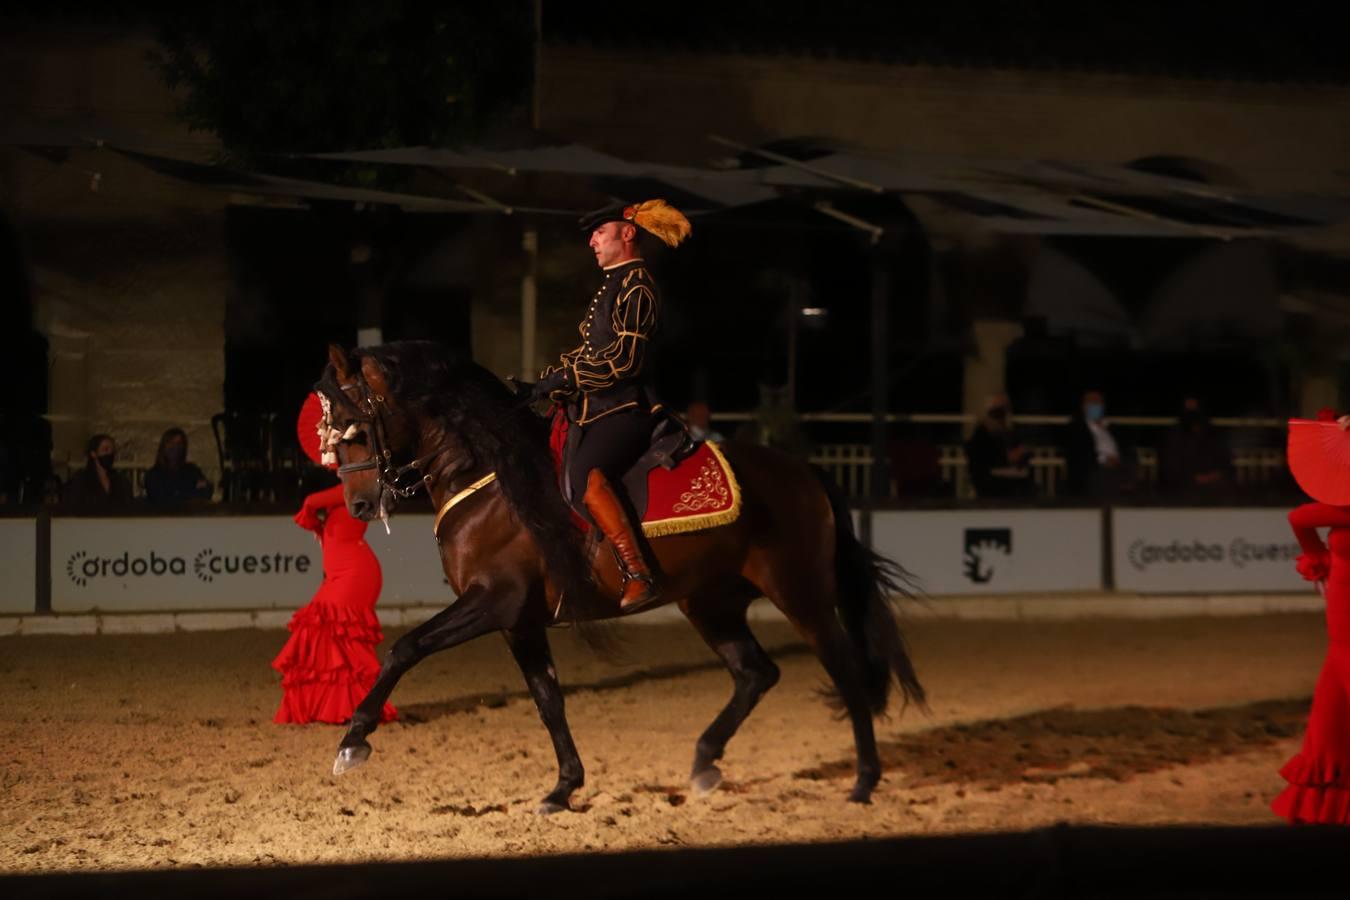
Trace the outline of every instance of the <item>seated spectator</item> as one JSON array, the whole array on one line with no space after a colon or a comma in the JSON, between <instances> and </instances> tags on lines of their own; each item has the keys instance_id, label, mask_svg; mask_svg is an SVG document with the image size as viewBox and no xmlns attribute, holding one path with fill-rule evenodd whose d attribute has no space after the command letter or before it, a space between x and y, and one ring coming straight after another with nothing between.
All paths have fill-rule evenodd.
<instances>
[{"instance_id":1,"label":"seated spectator","mask_svg":"<svg viewBox=\"0 0 1350 900\"><path fill-rule=\"evenodd\" d=\"M1098 390L1088 390L1083 396L1082 406L1070 423L1065 455L1067 467L1066 488L1071 495L1098 498L1107 498L1134 491L1137 479L1137 466L1130 462L1127 454L1130 450L1121 437L1113 431L1106 417L1104 395Z\"/></svg>"},{"instance_id":2,"label":"seated spectator","mask_svg":"<svg viewBox=\"0 0 1350 900\"><path fill-rule=\"evenodd\" d=\"M712 428L710 422L710 409L707 403L696 401L689 404L683 417L691 436L697 441L712 441L720 443L725 441L724 436Z\"/></svg>"},{"instance_id":3,"label":"seated spectator","mask_svg":"<svg viewBox=\"0 0 1350 900\"><path fill-rule=\"evenodd\" d=\"M760 404L753 412L753 420L742 425L733 436L735 442L754 443L775 448L797 458L805 460L811 455L811 445L801 426L796 413L788 399L787 388L760 384Z\"/></svg>"},{"instance_id":4,"label":"seated spectator","mask_svg":"<svg viewBox=\"0 0 1350 900\"><path fill-rule=\"evenodd\" d=\"M1231 454L1223 445L1196 397L1188 396L1183 401L1177 424L1168 434L1160 463L1163 487L1168 493L1178 496L1200 496L1218 493L1232 486L1234 480Z\"/></svg>"},{"instance_id":5,"label":"seated spectator","mask_svg":"<svg viewBox=\"0 0 1350 900\"><path fill-rule=\"evenodd\" d=\"M150 503L163 504L183 503L197 499L210 499L214 488L195 464L187 461L187 436L181 428L171 428L164 432L159 445L154 465L146 472L145 479L146 498Z\"/></svg>"},{"instance_id":6,"label":"seated spectator","mask_svg":"<svg viewBox=\"0 0 1350 900\"><path fill-rule=\"evenodd\" d=\"M85 467L72 475L64 490L63 502L78 507L112 506L131 503L132 491L130 482L119 472L115 471L116 441L108 434L97 434L90 439L87 446L87 461Z\"/></svg>"},{"instance_id":7,"label":"seated spectator","mask_svg":"<svg viewBox=\"0 0 1350 900\"><path fill-rule=\"evenodd\" d=\"M977 495L983 498L1001 498L1030 495L1035 489L1027 463L1028 452L1019 439L1012 421L1010 407L1006 394L994 394L987 400L985 412L966 444L968 467Z\"/></svg>"}]
</instances>

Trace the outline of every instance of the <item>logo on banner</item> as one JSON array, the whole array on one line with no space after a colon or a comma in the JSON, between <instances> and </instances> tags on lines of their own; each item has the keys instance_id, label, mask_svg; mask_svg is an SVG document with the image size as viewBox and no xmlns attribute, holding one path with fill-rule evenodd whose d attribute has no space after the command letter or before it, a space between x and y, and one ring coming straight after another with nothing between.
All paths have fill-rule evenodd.
<instances>
[{"instance_id":1,"label":"logo on banner","mask_svg":"<svg viewBox=\"0 0 1350 900\"><path fill-rule=\"evenodd\" d=\"M1007 528L977 529L969 528L964 531L963 571L967 579L976 584L988 583L997 573L999 565L1009 560L1012 552L1012 530Z\"/></svg>"},{"instance_id":2,"label":"logo on banner","mask_svg":"<svg viewBox=\"0 0 1350 900\"><path fill-rule=\"evenodd\" d=\"M1221 543L1204 541L1200 539L1185 540L1177 539L1165 544L1139 539L1131 543L1127 551L1127 559L1136 570L1143 571L1154 565L1179 565L1218 563L1228 563L1237 568L1245 568L1248 564L1277 563L1282 564L1292 562L1301 552L1298 543L1254 542L1240 537L1233 539L1226 548Z\"/></svg>"},{"instance_id":3,"label":"logo on banner","mask_svg":"<svg viewBox=\"0 0 1350 900\"><path fill-rule=\"evenodd\" d=\"M190 567L184 556L161 556L156 551L134 556L128 551L116 556L97 556L79 549L70 555L66 565L67 576L75 584L83 588L96 579L124 579L186 575ZM311 567L311 558L304 554L219 554L211 547L197 552L191 563L192 573L202 582L211 583L217 578L236 575L305 574Z\"/></svg>"}]
</instances>

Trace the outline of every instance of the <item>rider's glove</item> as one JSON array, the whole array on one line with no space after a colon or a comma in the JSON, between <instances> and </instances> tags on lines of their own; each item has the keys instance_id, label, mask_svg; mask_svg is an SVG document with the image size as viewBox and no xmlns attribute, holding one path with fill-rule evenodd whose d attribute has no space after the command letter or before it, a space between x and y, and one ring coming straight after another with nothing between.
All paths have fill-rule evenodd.
<instances>
[{"instance_id":1,"label":"rider's glove","mask_svg":"<svg viewBox=\"0 0 1350 900\"><path fill-rule=\"evenodd\" d=\"M531 392L533 399L537 400L549 397L554 394L560 392L567 393L571 390L569 369L559 368L545 374L533 386Z\"/></svg>"}]
</instances>

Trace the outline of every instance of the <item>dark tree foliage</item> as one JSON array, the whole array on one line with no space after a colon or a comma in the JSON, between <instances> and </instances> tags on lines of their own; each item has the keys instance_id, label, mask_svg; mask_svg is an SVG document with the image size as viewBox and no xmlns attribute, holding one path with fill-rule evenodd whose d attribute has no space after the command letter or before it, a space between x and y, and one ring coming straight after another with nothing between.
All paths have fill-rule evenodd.
<instances>
[{"instance_id":1,"label":"dark tree foliage","mask_svg":"<svg viewBox=\"0 0 1350 900\"><path fill-rule=\"evenodd\" d=\"M217 134L231 163L255 166L273 154L353 150L420 145L443 145L478 135L493 117L513 108L527 95L532 75L533 5L527 0L493 0L487 3L439 3L393 0L374 2L307 0L279 4L251 2L188 4L154 16L159 48L151 57L170 86L183 92L179 113L191 128ZM270 170L289 168L272 156L265 161Z\"/></svg>"}]
</instances>

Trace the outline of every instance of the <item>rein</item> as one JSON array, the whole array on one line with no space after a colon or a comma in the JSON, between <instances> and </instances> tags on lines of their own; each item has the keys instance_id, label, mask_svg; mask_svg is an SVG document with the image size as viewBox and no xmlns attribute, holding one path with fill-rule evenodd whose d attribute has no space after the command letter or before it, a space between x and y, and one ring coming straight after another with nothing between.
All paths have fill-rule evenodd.
<instances>
[{"instance_id":1,"label":"rein","mask_svg":"<svg viewBox=\"0 0 1350 900\"><path fill-rule=\"evenodd\" d=\"M364 461L340 465L337 470L339 477L345 474L374 469L382 489L390 492L403 499L409 498L434 481L434 476L429 472L423 472L423 467L443 451L439 448L402 466L395 467L392 460L392 452L388 446L387 434L380 408L388 408L382 395L372 395L363 378L358 380L356 384L340 386L344 391L359 390L362 396L357 406L363 414L357 421L370 425L371 455ZM417 480L409 484L402 483L409 473L417 473Z\"/></svg>"},{"instance_id":2,"label":"rein","mask_svg":"<svg viewBox=\"0 0 1350 900\"><path fill-rule=\"evenodd\" d=\"M423 467L443 452L440 447L402 466L394 467L381 408L388 409L383 395L372 394L363 377L358 379L355 384L340 386L343 391L360 391L360 400L355 404L362 414L356 421L370 426L371 454L365 461L340 465L337 470L338 476L359 471L376 470L381 490L386 490L403 499L409 498L425 487L429 490L435 478L432 472L423 472ZM497 479L496 471L487 474L452 496L440 506L433 524L433 534L440 543L440 527L445 517L453 508ZM511 406L503 415L511 415L528 404L530 398L524 397ZM419 475L416 481L405 485L403 481L410 471Z\"/></svg>"}]
</instances>

